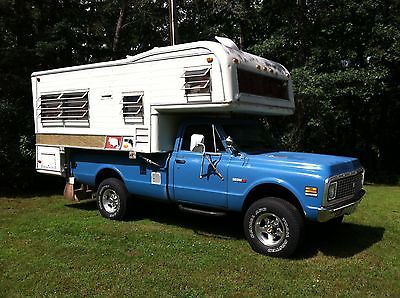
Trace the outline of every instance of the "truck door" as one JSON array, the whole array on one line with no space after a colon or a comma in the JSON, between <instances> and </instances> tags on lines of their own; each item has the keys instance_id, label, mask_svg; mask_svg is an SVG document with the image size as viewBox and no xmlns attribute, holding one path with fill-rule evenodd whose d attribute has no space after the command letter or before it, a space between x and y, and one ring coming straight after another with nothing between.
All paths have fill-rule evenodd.
<instances>
[{"instance_id":1,"label":"truck door","mask_svg":"<svg viewBox=\"0 0 400 298\"><path fill-rule=\"evenodd\" d=\"M218 133L214 125L208 124L188 125L185 130L174 160L173 171L174 199L177 201L200 205L227 208L227 171L230 155L225 150ZM201 145L196 148L190 148L196 138L200 141Z\"/></svg>"}]
</instances>

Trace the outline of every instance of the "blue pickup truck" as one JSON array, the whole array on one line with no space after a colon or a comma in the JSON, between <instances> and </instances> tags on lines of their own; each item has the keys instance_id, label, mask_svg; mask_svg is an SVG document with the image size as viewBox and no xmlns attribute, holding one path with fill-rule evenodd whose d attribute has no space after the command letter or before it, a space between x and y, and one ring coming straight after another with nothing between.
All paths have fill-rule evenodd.
<instances>
[{"instance_id":1,"label":"blue pickup truck","mask_svg":"<svg viewBox=\"0 0 400 298\"><path fill-rule=\"evenodd\" d=\"M170 202L179 206L181 210L209 215L221 215L231 212L242 213L244 232L250 245L256 252L272 256L287 257L295 252L302 240L306 221L329 222L340 223L345 215L350 214L355 210L365 192L363 188L364 170L357 158L293 152L277 151L273 148L271 138L260 121L244 119L203 118L205 119L184 121L177 133L174 149L168 152L151 154L137 153L133 156L127 156L126 152L112 152L77 149L69 152L70 174L79 182L97 189L96 197L98 208L102 216L111 219L122 219L126 214L128 201L132 195Z\"/></svg>"}]
</instances>

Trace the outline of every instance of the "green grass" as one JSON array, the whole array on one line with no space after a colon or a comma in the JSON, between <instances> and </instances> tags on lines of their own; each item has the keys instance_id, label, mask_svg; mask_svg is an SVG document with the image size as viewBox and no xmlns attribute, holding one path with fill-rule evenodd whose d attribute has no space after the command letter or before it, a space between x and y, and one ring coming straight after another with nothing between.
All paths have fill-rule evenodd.
<instances>
[{"instance_id":1,"label":"green grass","mask_svg":"<svg viewBox=\"0 0 400 298\"><path fill-rule=\"evenodd\" d=\"M400 297L400 187L369 186L364 200L355 214L346 218L342 226L329 230L319 225L310 225L304 247L293 259L275 259L254 253L244 239L239 218L210 218L183 214L168 206L161 204L141 204L133 212L132 218L123 222L110 221L102 218L97 211L94 202L72 204L59 196L23 198L0 198L0 296L122 296L238 296L242 297L259 296L385 296Z\"/></svg>"}]
</instances>

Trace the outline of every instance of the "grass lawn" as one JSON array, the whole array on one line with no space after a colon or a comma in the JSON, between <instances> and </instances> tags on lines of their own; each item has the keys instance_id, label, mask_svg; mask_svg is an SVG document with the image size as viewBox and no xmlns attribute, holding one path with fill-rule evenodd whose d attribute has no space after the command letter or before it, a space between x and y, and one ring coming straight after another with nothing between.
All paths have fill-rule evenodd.
<instances>
[{"instance_id":1,"label":"grass lawn","mask_svg":"<svg viewBox=\"0 0 400 298\"><path fill-rule=\"evenodd\" d=\"M343 226L328 230L320 225L310 225L304 247L293 259L275 259L257 254L252 251L244 238L239 217L212 218L183 214L171 207L161 204L140 204L133 212L132 219L122 222L110 221L101 217L94 202L74 204L64 200L61 196L16 198L0 198L0 296L93 296L242 296L345 296L385 296L400 297L400 187L368 186L366 197L355 214L346 217Z\"/></svg>"}]
</instances>

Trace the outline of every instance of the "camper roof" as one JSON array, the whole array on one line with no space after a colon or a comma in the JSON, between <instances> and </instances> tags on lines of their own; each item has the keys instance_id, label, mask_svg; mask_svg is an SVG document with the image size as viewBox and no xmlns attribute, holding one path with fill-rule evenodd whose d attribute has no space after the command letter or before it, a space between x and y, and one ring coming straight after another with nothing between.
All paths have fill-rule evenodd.
<instances>
[{"instance_id":1,"label":"camper roof","mask_svg":"<svg viewBox=\"0 0 400 298\"><path fill-rule=\"evenodd\" d=\"M206 41L202 41L180 44L172 46L160 47L156 47L151 50L132 56L127 56L125 59L75 66L42 71L35 72L30 76L34 77L42 75L66 72L87 69L107 67L121 65L148 62L163 59L173 58L177 56L181 56L184 51L188 52L188 55L192 55L202 53L213 53L222 62L228 63L235 59L240 63L242 62L246 68L262 67L269 72L278 77L289 77L289 72L285 67L278 63L240 50L238 48L231 39L216 37L218 42Z\"/></svg>"}]
</instances>

